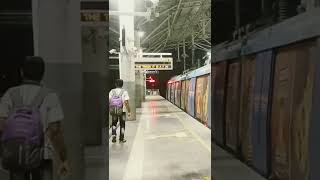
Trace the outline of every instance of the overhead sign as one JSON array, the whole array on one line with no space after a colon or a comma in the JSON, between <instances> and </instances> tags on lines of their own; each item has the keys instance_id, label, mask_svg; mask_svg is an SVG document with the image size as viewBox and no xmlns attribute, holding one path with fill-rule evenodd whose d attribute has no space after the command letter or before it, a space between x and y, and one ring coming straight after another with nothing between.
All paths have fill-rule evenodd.
<instances>
[{"instance_id":1,"label":"overhead sign","mask_svg":"<svg viewBox=\"0 0 320 180\"><path fill-rule=\"evenodd\" d=\"M137 58L135 62L135 69L138 70L173 70L173 60L171 57L161 58L163 57L158 58L152 57L140 57L142 58Z\"/></svg>"},{"instance_id":2,"label":"overhead sign","mask_svg":"<svg viewBox=\"0 0 320 180\"><path fill-rule=\"evenodd\" d=\"M172 66L170 65L152 65L145 64L141 65L135 65L135 69L138 70L152 69L159 70L172 70Z\"/></svg>"},{"instance_id":3,"label":"overhead sign","mask_svg":"<svg viewBox=\"0 0 320 180\"><path fill-rule=\"evenodd\" d=\"M84 11L81 11L81 21L84 22L108 22L108 18L109 19L107 11L95 10L96 11L89 10L91 11L86 10L82 10Z\"/></svg>"},{"instance_id":4,"label":"overhead sign","mask_svg":"<svg viewBox=\"0 0 320 180\"><path fill-rule=\"evenodd\" d=\"M81 4L81 9L80 16L82 25L89 26L107 26L107 23L109 19L108 8L108 1L93 1L89 0L91 1L82 1Z\"/></svg>"}]
</instances>

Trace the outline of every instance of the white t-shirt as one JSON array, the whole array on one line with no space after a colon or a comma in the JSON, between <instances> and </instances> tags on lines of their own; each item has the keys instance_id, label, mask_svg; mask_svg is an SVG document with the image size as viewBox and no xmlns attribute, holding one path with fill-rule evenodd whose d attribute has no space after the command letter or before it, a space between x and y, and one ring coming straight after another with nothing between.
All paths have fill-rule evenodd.
<instances>
[{"instance_id":1,"label":"white t-shirt","mask_svg":"<svg viewBox=\"0 0 320 180\"><path fill-rule=\"evenodd\" d=\"M121 89L123 91L122 96L123 103L127 100L129 100L129 96L127 91L121 88L114 88L116 89L112 89L109 93L109 102L112 97L113 93L112 91L115 90L117 95L119 95L121 93ZM126 108L123 108L123 112L127 112Z\"/></svg>"},{"instance_id":2,"label":"white t-shirt","mask_svg":"<svg viewBox=\"0 0 320 180\"><path fill-rule=\"evenodd\" d=\"M64 118L64 114L58 97L56 93L50 92L45 97L41 106L40 107L41 118L43 122L44 129L44 133L48 127L49 123L58 122L63 120ZM40 86L31 84L23 84L23 85L9 89L4 95L1 99L0 104L0 117L7 118L9 115L9 113L12 109L12 101L10 96L8 92L12 91L12 89L19 88L20 90L20 94L22 97L23 104L27 105L31 103L40 90ZM46 135L45 140L45 145L44 158L47 159L53 159L53 155L52 153L54 149L53 148L48 137Z\"/></svg>"}]
</instances>

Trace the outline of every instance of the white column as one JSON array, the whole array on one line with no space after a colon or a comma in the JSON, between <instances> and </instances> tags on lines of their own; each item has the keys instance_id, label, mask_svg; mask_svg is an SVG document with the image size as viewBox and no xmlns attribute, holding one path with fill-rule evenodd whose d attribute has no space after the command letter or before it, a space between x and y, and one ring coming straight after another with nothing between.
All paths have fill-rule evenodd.
<instances>
[{"instance_id":1,"label":"white column","mask_svg":"<svg viewBox=\"0 0 320 180\"><path fill-rule=\"evenodd\" d=\"M134 17L132 16L119 16L120 24L120 38L122 41L122 31L124 28L125 32L125 46L122 46L122 43L120 43L120 49L119 64L120 78L123 79L124 83L124 88L128 91L130 98L129 102L132 113L132 119L135 119L135 84L135 78L134 55L134 40L135 36L134 27ZM134 12L134 7L135 1L133 0L128 0L124 1L119 1L119 11L128 12Z\"/></svg>"},{"instance_id":2,"label":"white column","mask_svg":"<svg viewBox=\"0 0 320 180\"><path fill-rule=\"evenodd\" d=\"M80 4L79 0L32 0L32 8L35 55L38 55L44 58L46 65L46 70L44 80L44 84L48 87L56 91L59 96L64 112L65 117L62 122L68 154L73 171L70 180L80 180L84 179L84 171L83 148L82 144L83 142L81 123L83 115L82 102L82 70L81 47L80 22ZM59 169L54 169L55 178L57 178L56 173Z\"/></svg>"}]
</instances>

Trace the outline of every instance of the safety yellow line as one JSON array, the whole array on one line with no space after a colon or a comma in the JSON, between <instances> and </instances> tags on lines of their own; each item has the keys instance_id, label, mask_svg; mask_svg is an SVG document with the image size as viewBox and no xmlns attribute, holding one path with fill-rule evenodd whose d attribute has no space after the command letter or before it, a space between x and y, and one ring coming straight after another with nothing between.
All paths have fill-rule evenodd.
<instances>
[{"instance_id":1,"label":"safety yellow line","mask_svg":"<svg viewBox=\"0 0 320 180\"><path fill-rule=\"evenodd\" d=\"M209 176L205 177L202 179L191 179L194 180L211 180L211 177L207 177Z\"/></svg>"},{"instance_id":2,"label":"safety yellow line","mask_svg":"<svg viewBox=\"0 0 320 180\"><path fill-rule=\"evenodd\" d=\"M189 128L187 126L179 116L175 113L174 113L175 115L182 124L184 127L184 128L188 130L197 141L210 152L211 155L211 147L208 146L195 132Z\"/></svg>"}]
</instances>

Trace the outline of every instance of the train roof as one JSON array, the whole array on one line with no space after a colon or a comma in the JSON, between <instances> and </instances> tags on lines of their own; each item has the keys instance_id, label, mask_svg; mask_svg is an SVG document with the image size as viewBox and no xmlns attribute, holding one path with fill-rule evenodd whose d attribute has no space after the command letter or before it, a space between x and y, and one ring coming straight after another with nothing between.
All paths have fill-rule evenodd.
<instances>
[{"instance_id":1,"label":"train roof","mask_svg":"<svg viewBox=\"0 0 320 180\"><path fill-rule=\"evenodd\" d=\"M184 74L178 75L171 78L168 83L170 83L183 80L188 79L194 78L195 77L202 76L208 74L212 73L211 72L211 64L207 64L207 65L201 67L197 69L191 71Z\"/></svg>"}]
</instances>

